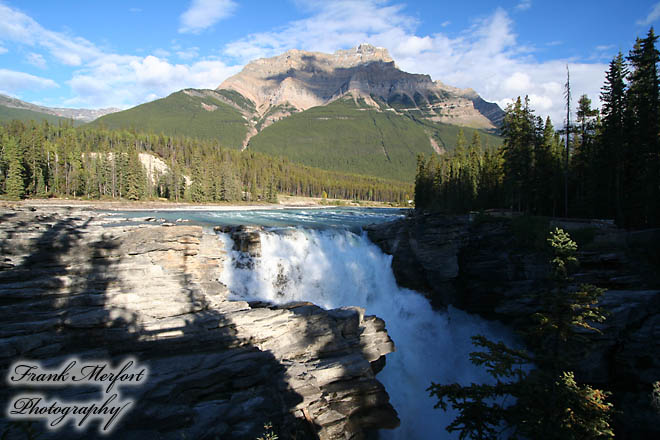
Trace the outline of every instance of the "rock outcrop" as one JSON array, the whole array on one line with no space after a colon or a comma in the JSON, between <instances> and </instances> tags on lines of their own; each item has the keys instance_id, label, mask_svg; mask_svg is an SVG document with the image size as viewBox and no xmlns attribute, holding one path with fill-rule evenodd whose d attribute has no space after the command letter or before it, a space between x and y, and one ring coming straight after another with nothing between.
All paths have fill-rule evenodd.
<instances>
[{"instance_id":1,"label":"rock outcrop","mask_svg":"<svg viewBox=\"0 0 660 440\"><path fill-rule=\"evenodd\" d=\"M579 251L580 271L575 276L577 282L593 284L607 289L600 303L610 314L601 328L602 334L595 335L588 357L574 368L579 380L613 391L613 401L617 410L622 411L616 418L619 438L658 438L660 434L660 416L651 406L652 383L660 380L660 285L658 278L660 257L660 231L625 232L605 223L585 223L573 221L555 221L556 225L590 239ZM392 265L398 284L425 292L438 307L450 304L490 319L497 319L513 326L528 319L534 308L526 293L546 289L549 270L548 255L529 246L521 245L522 237L516 236L510 219L472 219L468 216L421 215L366 228L370 239L393 257Z\"/></svg>"},{"instance_id":2,"label":"rock outcrop","mask_svg":"<svg viewBox=\"0 0 660 440\"><path fill-rule=\"evenodd\" d=\"M110 361L113 366L130 355L150 368L146 384L125 390L125 394L137 402L110 437L124 438L210 438L255 439L264 433L264 425L270 423L280 438L362 439L369 430L397 427L398 419L384 388L375 377L385 355L395 349L382 321L355 307L327 311L309 303L274 306L227 300L227 289L217 281L225 255L216 234L199 226L167 226L146 222L122 222L82 211L32 211L25 209L3 209L0 213L0 243L3 259L0 271L0 307L4 322L0 331L0 361L4 378L11 363L20 359L38 360L55 368L71 357ZM67 387L38 391L70 400L88 399L90 390ZM96 427L80 434L70 427L48 432L40 422L32 427L44 431L39 438L65 436L77 438L95 435ZM8 438L23 438L23 431L3 417L0 433L9 433ZM0 393L4 407L21 389L5 386Z\"/></svg>"},{"instance_id":3,"label":"rock outcrop","mask_svg":"<svg viewBox=\"0 0 660 440\"><path fill-rule=\"evenodd\" d=\"M471 89L460 89L445 85L439 81L433 81L429 75L413 74L402 71L397 67L386 49L362 44L350 50L339 50L332 54L290 50L276 57L260 59L248 63L242 71L224 81L217 89L234 90L253 102L260 119L269 113L272 118L276 112L280 120L293 112L327 104L347 95L352 95L356 99L364 99L370 106L396 111L414 111L434 121L480 128L493 128L500 125L503 113L499 106L485 101Z\"/></svg>"}]
</instances>

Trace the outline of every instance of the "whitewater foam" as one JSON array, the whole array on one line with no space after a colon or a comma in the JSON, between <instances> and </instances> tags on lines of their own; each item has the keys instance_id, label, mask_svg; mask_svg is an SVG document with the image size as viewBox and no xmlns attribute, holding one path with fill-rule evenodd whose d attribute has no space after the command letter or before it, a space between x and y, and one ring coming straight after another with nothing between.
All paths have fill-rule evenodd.
<instances>
[{"instance_id":1,"label":"whitewater foam","mask_svg":"<svg viewBox=\"0 0 660 440\"><path fill-rule=\"evenodd\" d=\"M381 431L381 438L404 439L458 438L443 429L456 417L453 411L445 412L433 408L435 401L428 397L427 389L431 382L464 384L488 382L490 378L483 370L469 363L469 353L474 350L469 337L476 334L482 334L492 339L510 339L510 335L502 325L492 323L450 307L445 312L433 311L427 299L417 292L398 287L391 269L391 256L386 255L364 235L359 235L346 230L318 230L291 228L277 231L261 232L261 257L254 260L252 265L241 264L248 256L232 250L233 242L227 234L221 235L232 263L225 265L220 281L227 285L234 299L247 300L260 300L280 304L296 301L309 301L327 309L353 305L365 308L367 314L379 316L385 320L388 332L396 346L396 352L387 355L387 365L377 377L385 386L401 420L401 427L393 431Z\"/></svg>"}]
</instances>

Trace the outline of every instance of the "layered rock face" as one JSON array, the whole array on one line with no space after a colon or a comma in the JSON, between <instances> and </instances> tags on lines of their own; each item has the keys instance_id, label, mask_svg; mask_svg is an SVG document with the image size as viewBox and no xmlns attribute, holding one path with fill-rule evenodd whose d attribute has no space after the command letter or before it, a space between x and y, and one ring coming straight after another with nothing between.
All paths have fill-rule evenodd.
<instances>
[{"instance_id":1,"label":"layered rock face","mask_svg":"<svg viewBox=\"0 0 660 440\"><path fill-rule=\"evenodd\" d=\"M349 50L339 50L332 54L290 50L279 56L250 62L241 72L225 80L218 88L233 90L254 102L259 118L270 112L281 118L293 112L327 104L348 94L375 107L396 111L423 110L423 116L435 121L484 128L494 128L501 120L503 113L497 105L485 102L472 89L459 89L445 85L438 81L432 81L430 76L403 72L397 67L386 49L363 44Z\"/></svg>"},{"instance_id":2,"label":"layered rock face","mask_svg":"<svg viewBox=\"0 0 660 440\"><path fill-rule=\"evenodd\" d=\"M601 306L610 313L601 329L603 333L595 335L587 358L575 367L578 380L613 391L613 401L617 410L616 425L621 438L658 438L660 434L660 416L651 405L652 382L660 380L660 286L658 282L658 245L660 241L660 231L625 232L608 225L557 221L556 225L570 231L586 231L593 236L591 242L579 249L580 271L575 276L577 283L588 283L608 289L602 297ZM526 294L545 290L549 271L548 255L520 245L512 230L510 220L473 221L467 216L443 216L429 215L368 227L369 237L387 253L393 255L393 271L399 284L428 294L436 306L451 304L490 319L497 319L514 326L527 319L535 309Z\"/></svg>"},{"instance_id":3,"label":"layered rock face","mask_svg":"<svg viewBox=\"0 0 660 440\"><path fill-rule=\"evenodd\" d=\"M0 270L0 307L4 319L0 337L0 361L4 377L11 363L21 359L38 360L54 369L71 357L109 361L113 366L131 355L150 369L146 384L124 391L135 403L110 438L212 438L254 439L264 434L264 424L270 423L280 438L362 439L369 430L397 427L398 419L385 390L375 377L387 354L395 349L382 321L358 308L325 310L311 304L292 304L279 307L228 300L226 288L217 281L225 255L216 234L199 226L167 226L153 222L126 223L79 211L40 212L23 209L3 209L0 213L0 242L3 258ZM41 421L32 427L43 432L39 438L95 436L96 426L81 435L69 428L48 432ZM62 389L38 389L66 400L86 400L90 390L66 387ZM0 433L9 432L9 438L24 438L24 431L3 417ZM25 389L3 386L0 399L6 407L13 396Z\"/></svg>"}]
</instances>

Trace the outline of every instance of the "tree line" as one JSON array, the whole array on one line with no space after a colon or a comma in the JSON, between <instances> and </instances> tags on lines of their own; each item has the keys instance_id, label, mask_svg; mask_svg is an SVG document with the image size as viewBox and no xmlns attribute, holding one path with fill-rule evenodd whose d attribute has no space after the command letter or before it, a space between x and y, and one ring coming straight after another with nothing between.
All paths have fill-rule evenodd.
<instances>
[{"instance_id":1,"label":"tree line","mask_svg":"<svg viewBox=\"0 0 660 440\"><path fill-rule=\"evenodd\" d=\"M294 163L284 158L278 158L259 153L222 148L214 141L191 138L139 133L132 131L111 131L103 128L83 127L76 128L66 123L58 124L12 121L0 127L0 194L12 199L31 197L80 197L94 199L116 199L139 200L164 198L175 201L202 202L237 201L277 201L277 195L282 193L291 195L391 202L399 204L406 203L413 191L411 184L372 177L322 170ZM149 176L140 158L145 153L153 155L166 164Z\"/></svg>"},{"instance_id":2,"label":"tree line","mask_svg":"<svg viewBox=\"0 0 660 440\"><path fill-rule=\"evenodd\" d=\"M419 156L415 184L415 204L418 209L452 212L491 209L508 209L538 215L603 218L615 219L618 225L634 228L660 225L660 98L657 65L660 60L660 53L656 48L657 37L652 27L645 38L639 38L626 58L621 52L611 61L600 96L602 109L593 109L589 97L583 94L577 103L576 122L566 126L562 132L555 129L549 118L545 120L535 115L527 98L519 98L507 108L502 128L503 144L499 149L483 148L476 134L468 145L463 136L459 136L457 147L451 154L427 159Z\"/></svg>"}]
</instances>

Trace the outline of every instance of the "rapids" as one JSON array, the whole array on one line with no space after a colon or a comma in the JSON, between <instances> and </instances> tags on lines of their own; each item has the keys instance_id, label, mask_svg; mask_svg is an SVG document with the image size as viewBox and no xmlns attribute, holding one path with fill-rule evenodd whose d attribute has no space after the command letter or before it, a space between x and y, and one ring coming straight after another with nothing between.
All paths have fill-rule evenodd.
<instances>
[{"instance_id":1,"label":"rapids","mask_svg":"<svg viewBox=\"0 0 660 440\"><path fill-rule=\"evenodd\" d=\"M309 301L325 308L334 308L351 305L365 308L367 314L377 315L385 320L388 332L396 346L396 352L388 355L386 367L377 377L385 386L401 420L401 427L393 431L381 431L381 438L406 439L456 438L443 429L456 417L452 411L445 412L433 408L434 400L428 397L426 389L431 382L468 384L472 382L487 382L490 378L482 368L477 368L469 362L469 353L474 350L470 340L471 335L483 334L492 339L510 339L510 335L502 326L450 307L445 311L434 311L425 297L414 291L398 287L391 269L391 256L386 255L363 234L340 228L311 229L300 227L287 227L261 231L262 255L249 265L243 264L248 256L232 249L233 243L227 234L220 234L232 263L225 265L220 281L227 285L235 299L260 300L281 304L296 301Z\"/></svg>"}]
</instances>

